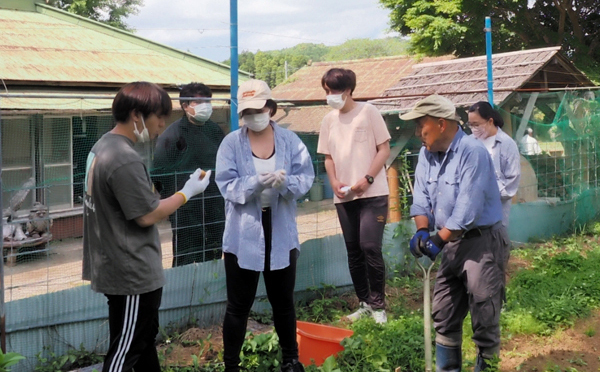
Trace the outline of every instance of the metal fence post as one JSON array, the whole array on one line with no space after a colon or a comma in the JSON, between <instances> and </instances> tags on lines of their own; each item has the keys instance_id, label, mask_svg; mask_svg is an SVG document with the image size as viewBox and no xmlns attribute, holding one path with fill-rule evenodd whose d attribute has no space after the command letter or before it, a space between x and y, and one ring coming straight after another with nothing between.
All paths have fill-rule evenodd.
<instances>
[{"instance_id":1,"label":"metal fence post","mask_svg":"<svg viewBox=\"0 0 600 372\"><path fill-rule=\"evenodd\" d=\"M5 292L4 269L4 250L2 247L2 258L0 261L0 346L3 353L6 353L6 326L5 317L5 298L4 294ZM3 210L2 195L3 187L1 174L2 176L2 123L1 104L0 105L0 211ZM0 230L3 230L3 218L0 222Z\"/></svg>"}]
</instances>

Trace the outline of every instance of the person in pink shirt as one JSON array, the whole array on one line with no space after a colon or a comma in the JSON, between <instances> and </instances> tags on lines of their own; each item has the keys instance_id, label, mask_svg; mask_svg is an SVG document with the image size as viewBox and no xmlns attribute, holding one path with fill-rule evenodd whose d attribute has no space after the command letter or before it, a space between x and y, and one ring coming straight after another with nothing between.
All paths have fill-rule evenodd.
<instances>
[{"instance_id":1,"label":"person in pink shirt","mask_svg":"<svg viewBox=\"0 0 600 372\"><path fill-rule=\"evenodd\" d=\"M324 117L321 126L317 152L325 155L325 168L334 192L334 200L347 249L349 268L355 291L359 300L359 309L346 317L352 321L370 314L377 323L385 323L387 319L385 308L385 266L382 253L382 239L388 211L388 196L389 192L384 165L390 153L390 135L385 122L377 109L371 104L354 101L352 94L356 86L356 74L348 69L332 68L325 73L320 82L327 95L327 103L334 109Z\"/></svg>"}]
</instances>

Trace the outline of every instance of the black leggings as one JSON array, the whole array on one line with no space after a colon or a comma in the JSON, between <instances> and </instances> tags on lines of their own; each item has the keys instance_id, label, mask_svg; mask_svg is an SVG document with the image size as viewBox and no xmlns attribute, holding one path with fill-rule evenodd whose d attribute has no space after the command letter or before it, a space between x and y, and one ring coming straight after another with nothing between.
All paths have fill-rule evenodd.
<instances>
[{"instance_id":1,"label":"black leggings","mask_svg":"<svg viewBox=\"0 0 600 372\"><path fill-rule=\"evenodd\" d=\"M244 341L249 314L256 295L260 272L240 268L235 254L226 253L224 259L226 275L227 297L227 307L223 327L225 372L239 371L240 353ZM290 251L290 265L284 269L270 271L269 266L269 260L271 248L271 232L270 209L263 213L263 226L265 233L265 268L263 275L268 299L272 307L275 329L278 335L284 363L298 358L298 348L296 340L296 319L294 303L294 292L296 272L296 263L299 252L296 248Z\"/></svg>"},{"instance_id":2,"label":"black leggings","mask_svg":"<svg viewBox=\"0 0 600 372\"><path fill-rule=\"evenodd\" d=\"M359 301L368 303L374 309L385 309L385 265L382 253L382 240L388 212L388 196L379 196L377 197L365 198L336 204L337 211L347 250L349 269L355 290Z\"/></svg>"}]
</instances>

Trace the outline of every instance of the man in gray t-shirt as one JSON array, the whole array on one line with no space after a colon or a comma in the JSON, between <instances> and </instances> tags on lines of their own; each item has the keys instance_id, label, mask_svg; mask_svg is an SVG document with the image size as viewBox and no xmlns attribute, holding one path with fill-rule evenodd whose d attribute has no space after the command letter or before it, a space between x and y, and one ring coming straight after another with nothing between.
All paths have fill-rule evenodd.
<instances>
[{"instance_id":1,"label":"man in gray t-shirt","mask_svg":"<svg viewBox=\"0 0 600 372\"><path fill-rule=\"evenodd\" d=\"M156 225L145 227L138 225L135 218L148 214L157 208L159 203L159 196L155 193L146 168L141 158L133 148L134 142L124 136L108 132L98 141L89 153L87 167L88 171L85 184L86 226L94 226L95 233L84 235L83 279L90 280L93 291L108 294L127 295L151 292L162 287L165 281L162 266L161 246Z\"/></svg>"},{"instance_id":2,"label":"man in gray t-shirt","mask_svg":"<svg viewBox=\"0 0 600 372\"><path fill-rule=\"evenodd\" d=\"M136 142L147 142L157 137L172 109L170 97L163 89L153 83L137 82L128 84L121 89L114 100L112 110L117 125L109 132L102 136L92 149L87 158L84 195L83 280L91 280L91 289L107 296L109 309L110 344L103 366L103 372L139 371L150 372L160 372L160 366L154 342L158 331L158 314L165 280L162 265L161 245L155 223L165 219L194 196L204 191L209 184L210 170L203 178L201 169L196 170L181 190L169 197L161 200L154 191L149 174L141 158L133 147Z\"/></svg>"}]
</instances>

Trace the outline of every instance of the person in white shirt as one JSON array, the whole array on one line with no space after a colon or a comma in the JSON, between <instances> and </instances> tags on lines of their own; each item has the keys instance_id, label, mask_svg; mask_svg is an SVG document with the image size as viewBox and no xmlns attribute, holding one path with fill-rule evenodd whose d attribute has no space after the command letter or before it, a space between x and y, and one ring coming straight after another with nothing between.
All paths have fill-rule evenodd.
<instances>
[{"instance_id":1,"label":"person in white shirt","mask_svg":"<svg viewBox=\"0 0 600 372\"><path fill-rule=\"evenodd\" d=\"M520 150L523 155L538 155L542 153L542 151L539 145L537 140L533 136L533 132L532 128L527 128L526 133L520 141Z\"/></svg>"}]
</instances>

